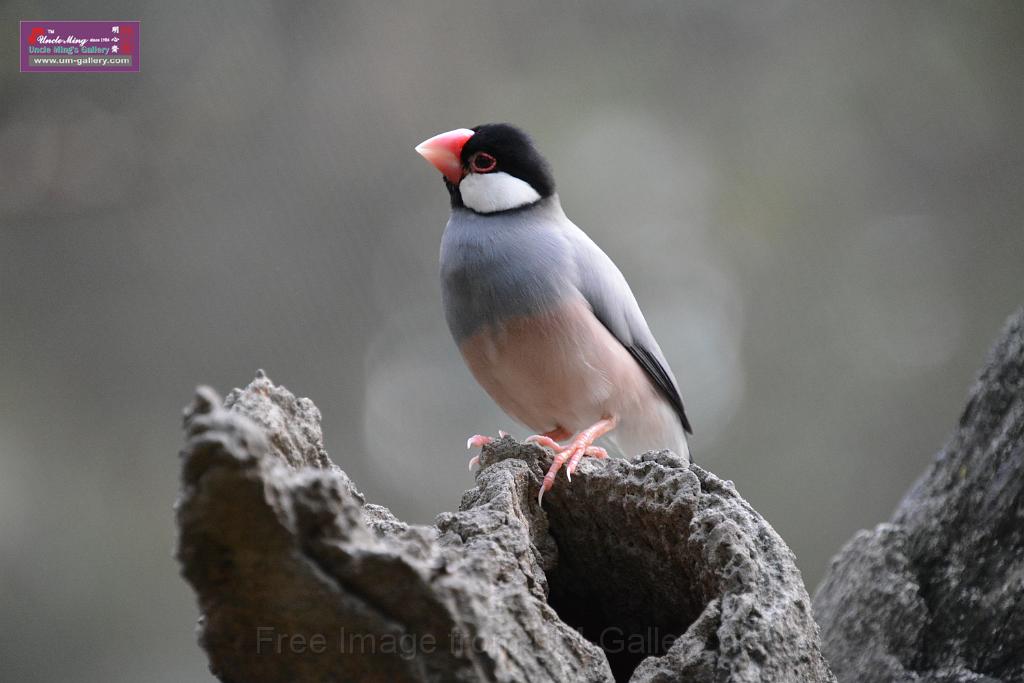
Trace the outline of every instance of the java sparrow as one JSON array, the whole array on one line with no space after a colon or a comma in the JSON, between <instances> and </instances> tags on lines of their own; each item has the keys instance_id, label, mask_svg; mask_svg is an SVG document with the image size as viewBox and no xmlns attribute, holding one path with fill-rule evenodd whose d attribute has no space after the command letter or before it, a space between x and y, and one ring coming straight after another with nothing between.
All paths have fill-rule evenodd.
<instances>
[{"instance_id":1,"label":"java sparrow","mask_svg":"<svg viewBox=\"0 0 1024 683\"><path fill-rule=\"evenodd\" d=\"M441 242L440 263L444 313L451 332L474 378L507 414L538 433L526 440L553 450L555 458L543 481L537 501L553 486L556 474L564 464L569 481L582 456L607 457L607 452L593 443L604 434L627 455L666 447L689 460L686 436L691 430L674 376L625 279L614 263L563 211L549 166L526 134L512 125L500 123L453 130L427 139L414 149L443 174L452 208ZM492 439L476 434L467 445L480 447Z\"/></svg>"}]
</instances>

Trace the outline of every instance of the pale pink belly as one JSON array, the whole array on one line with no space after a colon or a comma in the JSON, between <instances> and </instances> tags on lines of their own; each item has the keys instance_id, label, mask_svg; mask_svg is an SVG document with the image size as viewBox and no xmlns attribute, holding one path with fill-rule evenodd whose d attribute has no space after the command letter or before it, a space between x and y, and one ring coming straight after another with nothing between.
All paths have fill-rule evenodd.
<instances>
[{"instance_id":1,"label":"pale pink belly","mask_svg":"<svg viewBox=\"0 0 1024 683\"><path fill-rule=\"evenodd\" d=\"M496 327L490 327L466 339L460 349L473 375L486 391L509 415L540 434L560 428L576 433L605 417L615 417L634 423L619 427L638 427L642 417L660 398L644 372L624 347L596 318L582 299L576 299L557 310L538 316L511 319Z\"/></svg>"}]
</instances>

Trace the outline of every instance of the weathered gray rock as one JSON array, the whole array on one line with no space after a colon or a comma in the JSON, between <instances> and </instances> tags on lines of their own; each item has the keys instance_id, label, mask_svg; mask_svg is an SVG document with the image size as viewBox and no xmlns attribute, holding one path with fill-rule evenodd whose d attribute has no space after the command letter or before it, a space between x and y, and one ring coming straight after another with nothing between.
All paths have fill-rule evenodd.
<instances>
[{"instance_id":1,"label":"weathered gray rock","mask_svg":"<svg viewBox=\"0 0 1024 683\"><path fill-rule=\"evenodd\" d=\"M956 432L932 465L901 502L890 522L857 534L835 558L815 596L814 609L821 627L824 650L839 679L844 682L909 681L1024 681L1024 311L1019 311L1010 321L973 388Z\"/></svg>"},{"instance_id":2,"label":"weathered gray rock","mask_svg":"<svg viewBox=\"0 0 1024 683\"><path fill-rule=\"evenodd\" d=\"M584 461L570 486L561 478L539 509L535 497L550 456L540 449L505 438L484 449L476 488L465 493L459 511L440 515L433 527L404 525L383 507L368 504L343 472L331 464L323 448L316 406L273 384L261 373L245 390L232 392L223 406L211 389L200 389L185 418L188 442L183 454L183 486L177 509L179 532L178 554L185 576L199 595L200 641L218 678L228 682L359 681L834 681L819 651L817 629L794 556L767 522L740 497L732 485L666 451L628 460Z\"/></svg>"}]
</instances>

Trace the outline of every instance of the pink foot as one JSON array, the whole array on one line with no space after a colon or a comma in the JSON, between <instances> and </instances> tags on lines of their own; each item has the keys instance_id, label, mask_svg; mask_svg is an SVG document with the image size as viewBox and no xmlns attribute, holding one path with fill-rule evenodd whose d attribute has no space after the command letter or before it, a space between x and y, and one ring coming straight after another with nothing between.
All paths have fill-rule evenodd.
<instances>
[{"instance_id":1,"label":"pink foot","mask_svg":"<svg viewBox=\"0 0 1024 683\"><path fill-rule=\"evenodd\" d=\"M603 448L593 445L594 441L613 429L618 421L615 417L603 419L576 435L568 445L562 446L548 434L528 437L526 441L552 450L555 454L554 461L545 476L538 495L538 504L541 504L544 493L552 488L558 471L565 465L567 479L571 482L571 475L577 467L580 460L585 456L589 456L601 459L609 457L607 451Z\"/></svg>"},{"instance_id":2,"label":"pink foot","mask_svg":"<svg viewBox=\"0 0 1024 683\"><path fill-rule=\"evenodd\" d=\"M480 448L491 443L495 440L493 437L477 434L470 437L467 441L467 449ZM472 470L473 466L479 464L479 454L469 460L468 469ZM509 434L501 429L498 433L498 438L504 438Z\"/></svg>"}]
</instances>

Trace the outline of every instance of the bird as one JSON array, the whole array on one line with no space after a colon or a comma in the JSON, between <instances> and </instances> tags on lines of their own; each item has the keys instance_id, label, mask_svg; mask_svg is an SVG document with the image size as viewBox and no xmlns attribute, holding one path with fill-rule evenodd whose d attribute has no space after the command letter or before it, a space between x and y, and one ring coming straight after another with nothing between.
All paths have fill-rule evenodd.
<instances>
[{"instance_id":1,"label":"bird","mask_svg":"<svg viewBox=\"0 0 1024 683\"><path fill-rule=\"evenodd\" d=\"M450 213L440 244L440 271L443 307L447 325L469 370L485 391L510 417L537 433L525 440L551 450L555 455L538 492L539 505L563 466L569 482L582 457L608 458L608 451L594 442L604 436L626 455L667 448L691 462L686 434L692 434L676 379L622 272L602 249L565 215L550 166L526 132L509 123L491 123L437 134L417 145L414 150L441 172L450 198ZM486 446L494 437L477 434L468 439L467 448Z\"/></svg>"}]
</instances>

